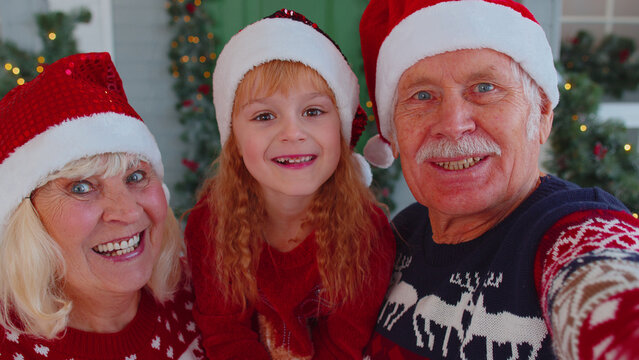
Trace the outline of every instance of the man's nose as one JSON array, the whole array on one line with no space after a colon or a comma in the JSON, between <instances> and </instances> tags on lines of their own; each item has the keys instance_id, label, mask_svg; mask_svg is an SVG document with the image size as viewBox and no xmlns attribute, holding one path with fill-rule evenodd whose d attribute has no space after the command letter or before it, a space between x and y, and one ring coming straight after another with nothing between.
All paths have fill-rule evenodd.
<instances>
[{"instance_id":1,"label":"man's nose","mask_svg":"<svg viewBox=\"0 0 639 360\"><path fill-rule=\"evenodd\" d=\"M477 126L473 117L472 104L465 100L461 94L449 94L444 96L439 106L437 120L433 128L435 135L443 136L452 140L456 140L469 133L474 131Z\"/></svg>"}]
</instances>

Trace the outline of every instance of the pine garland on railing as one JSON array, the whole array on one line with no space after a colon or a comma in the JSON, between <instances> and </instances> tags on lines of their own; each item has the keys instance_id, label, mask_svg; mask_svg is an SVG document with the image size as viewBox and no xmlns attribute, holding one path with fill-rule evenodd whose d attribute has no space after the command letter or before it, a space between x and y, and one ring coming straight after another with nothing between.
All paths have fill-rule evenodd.
<instances>
[{"instance_id":1,"label":"pine garland on railing","mask_svg":"<svg viewBox=\"0 0 639 360\"><path fill-rule=\"evenodd\" d=\"M52 12L36 14L35 19L38 26L38 34L43 44L43 49L38 53L22 49L13 42L0 39L0 63L5 71L0 71L0 99L14 87L33 79L41 72L48 63L52 63L63 57L77 52L76 40L73 35L73 31L78 23L89 23L92 14L84 7L67 13Z\"/></svg>"},{"instance_id":2,"label":"pine garland on railing","mask_svg":"<svg viewBox=\"0 0 639 360\"><path fill-rule=\"evenodd\" d=\"M594 46L593 37L588 33L581 30L573 40L562 44L561 59L559 66L562 78L560 102L555 111L553 128L549 143L551 148L550 157L544 164L548 170L563 178L574 182L582 186L598 186L618 197L629 207L636 217L639 210L639 157L628 138L627 129L621 121L613 119L600 119L597 115L598 108L604 94L619 98L624 92L635 90L639 79L639 62L633 61L634 43L631 39L609 35L598 46Z\"/></svg>"},{"instance_id":3,"label":"pine garland on railing","mask_svg":"<svg viewBox=\"0 0 639 360\"><path fill-rule=\"evenodd\" d=\"M220 143L212 100L211 89L211 78L217 54L215 34L214 1L203 2L199 0L190 2L176 0L167 3L171 26L176 34L171 40L169 56L171 63L170 72L175 80L173 87L178 99L176 106L180 122L184 128L181 138L187 145L187 149L181 160L185 168L184 178L175 185L176 212L181 213L194 205L197 188L208 174L209 163L219 155Z\"/></svg>"}]
</instances>

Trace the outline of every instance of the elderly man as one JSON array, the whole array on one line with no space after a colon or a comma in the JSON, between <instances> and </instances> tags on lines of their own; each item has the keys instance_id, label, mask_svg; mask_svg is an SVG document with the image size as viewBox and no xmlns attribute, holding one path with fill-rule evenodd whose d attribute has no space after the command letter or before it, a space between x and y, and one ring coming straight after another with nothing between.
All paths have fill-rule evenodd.
<instances>
[{"instance_id":1,"label":"elderly man","mask_svg":"<svg viewBox=\"0 0 639 360\"><path fill-rule=\"evenodd\" d=\"M399 246L393 282L379 316L376 331L367 350L367 359L478 359L509 358L548 359L639 358L639 223L617 199L599 189L584 189L540 171L538 164L540 148L550 134L554 107L559 101L556 72L546 36L532 14L520 4L510 0L371 0L362 18L360 29L366 77L381 133L368 144L364 153L373 164L386 167L399 154L406 181L418 202L401 212L393 221Z\"/></svg>"}]
</instances>

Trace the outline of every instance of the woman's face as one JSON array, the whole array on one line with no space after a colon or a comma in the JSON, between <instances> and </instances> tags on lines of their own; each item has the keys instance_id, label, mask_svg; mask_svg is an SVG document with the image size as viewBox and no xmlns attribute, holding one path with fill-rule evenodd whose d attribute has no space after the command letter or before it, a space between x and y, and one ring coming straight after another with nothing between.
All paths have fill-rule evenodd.
<instances>
[{"instance_id":1,"label":"woman's face","mask_svg":"<svg viewBox=\"0 0 639 360\"><path fill-rule=\"evenodd\" d=\"M65 277L65 293L72 298L134 294L148 282L159 253L163 225L167 212L167 205L161 181L148 163L140 161L137 165L115 176L94 176L87 178L61 178L53 180L36 190L33 197L33 203L45 228L60 247L67 267Z\"/></svg>"}]
</instances>

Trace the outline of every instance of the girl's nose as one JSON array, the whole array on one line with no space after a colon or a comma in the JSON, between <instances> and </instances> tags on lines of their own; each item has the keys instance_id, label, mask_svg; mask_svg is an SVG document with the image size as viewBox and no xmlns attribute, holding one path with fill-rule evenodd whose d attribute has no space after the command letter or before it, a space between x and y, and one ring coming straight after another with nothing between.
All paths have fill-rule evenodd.
<instances>
[{"instance_id":1,"label":"girl's nose","mask_svg":"<svg viewBox=\"0 0 639 360\"><path fill-rule=\"evenodd\" d=\"M307 139L307 135L303 126L302 121L299 117L292 114L286 114L282 119L282 127L280 136L282 141L303 141Z\"/></svg>"}]
</instances>

